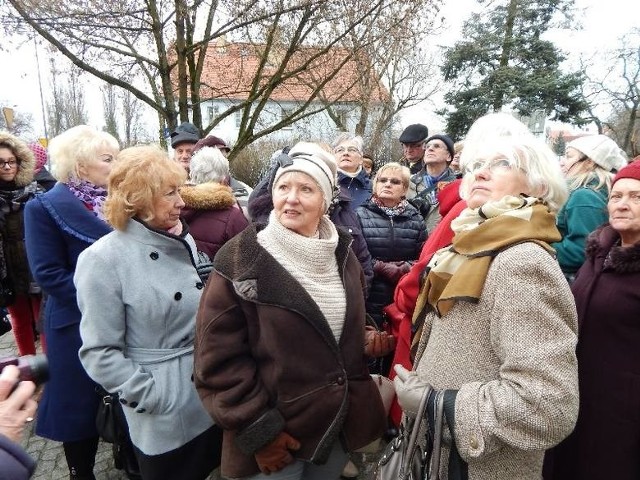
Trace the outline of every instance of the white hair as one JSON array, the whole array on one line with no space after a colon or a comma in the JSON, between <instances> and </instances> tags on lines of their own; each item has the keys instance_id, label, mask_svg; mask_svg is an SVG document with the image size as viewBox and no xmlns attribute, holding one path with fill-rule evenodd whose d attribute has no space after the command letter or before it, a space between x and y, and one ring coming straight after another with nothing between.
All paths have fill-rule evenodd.
<instances>
[{"instance_id":1,"label":"white hair","mask_svg":"<svg viewBox=\"0 0 640 480\"><path fill-rule=\"evenodd\" d=\"M478 151L483 149L487 144L502 138L512 136L533 136L529 129L512 115L508 113L500 112L487 114L475 120L464 139L464 145L459 160L460 169L463 170L467 164L473 163L477 159Z\"/></svg>"},{"instance_id":2,"label":"white hair","mask_svg":"<svg viewBox=\"0 0 640 480\"><path fill-rule=\"evenodd\" d=\"M524 135L507 136L494 138L477 146L474 162L495 158L507 159L512 168L524 171L530 191L524 193L541 198L549 207L554 212L558 211L568 198L568 190L560 167L555 155L548 146L530 134ZM475 177L475 172L467 171L464 176L460 189L460 196L464 199L468 199L469 189ZM468 162L466 168L470 166L472 162Z\"/></svg>"},{"instance_id":3,"label":"white hair","mask_svg":"<svg viewBox=\"0 0 640 480\"><path fill-rule=\"evenodd\" d=\"M364 145L363 137L346 132L339 135L334 141L331 146L334 149L344 142L350 141L355 143L361 154L363 153Z\"/></svg>"},{"instance_id":4,"label":"white hair","mask_svg":"<svg viewBox=\"0 0 640 480\"><path fill-rule=\"evenodd\" d=\"M230 175L229 170L229 163L227 159L217 147L203 147L194 154L190 161L190 182L194 184L200 184L210 182L227 183L228 179Z\"/></svg>"}]
</instances>

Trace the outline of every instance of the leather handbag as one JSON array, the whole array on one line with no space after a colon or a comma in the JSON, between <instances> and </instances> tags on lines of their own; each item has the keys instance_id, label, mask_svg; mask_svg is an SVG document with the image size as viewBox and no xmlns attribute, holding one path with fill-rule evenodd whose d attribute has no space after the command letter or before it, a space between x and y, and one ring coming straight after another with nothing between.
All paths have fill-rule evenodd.
<instances>
[{"instance_id":1,"label":"leather handbag","mask_svg":"<svg viewBox=\"0 0 640 480\"><path fill-rule=\"evenodd\" d=\"M435 391L429 386L424 392L415 419L411 419L405 414L398 436L391 440L379 460L371 480L439 480L441 448L444 418L444 391ZM419 445L417 440L420 432L425 432L425 441L424 446ZM432 395L434 398L432 404L433 411L432 415L427 415L427 408ZM429 417L433 418L433 430L429 425Z\"/></svg>"}]
</instances>

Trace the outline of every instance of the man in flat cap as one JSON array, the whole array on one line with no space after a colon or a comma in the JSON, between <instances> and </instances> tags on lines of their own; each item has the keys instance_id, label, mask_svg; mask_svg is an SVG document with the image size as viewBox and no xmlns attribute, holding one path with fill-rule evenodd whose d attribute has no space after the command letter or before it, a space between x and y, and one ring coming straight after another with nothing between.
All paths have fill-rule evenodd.
<instances>
[{"instance_id":1,"label":"man in flat cap","mask_svg":"<svg viewBox=\"0 0 640 480\"><path fill-rule=\"evenodd\" d=\"M408 167L412 175L417 173L422 169L423 163L423 159L425 152L425 141L429 134L427 126L420 124L412 124L405 128L398 139L402 145L403 151L403 159L399 162Z\"/></svg>"},{"instance_id":2,"label":"man in flat cap","mask_svg":"<svg viewBox=\"0 0 640 480\"><path fill-rule=\"evenodd\" d=\"M174 160L181 164L188 173L190 169L190 161L194 147L200 138L200 132L192 123L186 122L182 122L171 134L171 145L174 151Z\"/></svg>"}]
</instances>

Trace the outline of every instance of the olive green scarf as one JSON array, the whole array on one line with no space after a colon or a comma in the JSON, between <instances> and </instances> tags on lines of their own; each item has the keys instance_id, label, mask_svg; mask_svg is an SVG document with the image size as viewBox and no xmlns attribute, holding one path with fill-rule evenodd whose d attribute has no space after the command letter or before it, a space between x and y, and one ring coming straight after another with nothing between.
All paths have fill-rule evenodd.
<instances>
[{"instance_id":1,"label":"olive green scarf","mask_svg":"<svg viewBox=\"0 0 640 480\"><path fill-rule=\"evenodd\" d=\"M535 242L550 252L555 253L548 243L560 241L561 237L556 227L556 217L538 198L506 196L502 200L488 203L478 209L467 208L452 222L451 227L455 234L452 244L435 252L427 267L425 280L418 297L413 319L414 329L423 322L425 314L429 311L435 311L438 316L442 317L451 309L456 301L478 302L493 258L502 251L514 245L525 242ZM418 343L420 336L417 331L413 341Z\"/></svg>"}]
</instances>

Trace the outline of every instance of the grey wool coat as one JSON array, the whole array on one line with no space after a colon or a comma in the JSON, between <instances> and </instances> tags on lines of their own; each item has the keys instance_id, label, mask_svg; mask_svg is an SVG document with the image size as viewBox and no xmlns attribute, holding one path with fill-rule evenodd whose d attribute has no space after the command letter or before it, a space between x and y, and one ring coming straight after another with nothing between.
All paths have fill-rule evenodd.
<instances>
[{"instance_id":1,"label":"grey wool coat","mask_svg":"<svg viewBox=\"0 0 640 480\"><path fill-rule=\"evenodd\" d=\"M541 478L544 450L557 444L573 430L578 414L578 374L575 350L577 339L577 313L569 286L556 260L539 245L529 242L509 247L497 255L491 264L478 304L460 301L440 319L432 311L426 315L423 334L414 367L420 378L432 384L434 388L458 390L455 405L455 440L460 456L468 465L468 479L473 480L532 480ZM443 448L441 478L446 480L449 449Z\"/></svg>"},{"instance_id":2,"label":"grey wool coat","mask_svg":"<svg viewBox=\"0 0 640 480\"><path fill-rule=\"evenodd\" d=\"M149 229L140 221L130 220L125 231L113 231L93 244L80 255L74 278L82 317L80 325L82 344L79 354L82 363L90 377L109 391L118 393L123 404L133 443L146 455L159 455L182 446L213 425L213 421L202 405L191 379L193 367L193 348L196 312L204 286L195 268L197 256L195 242L189 234L180 238Z\"/></svg>"}]
</instances>

